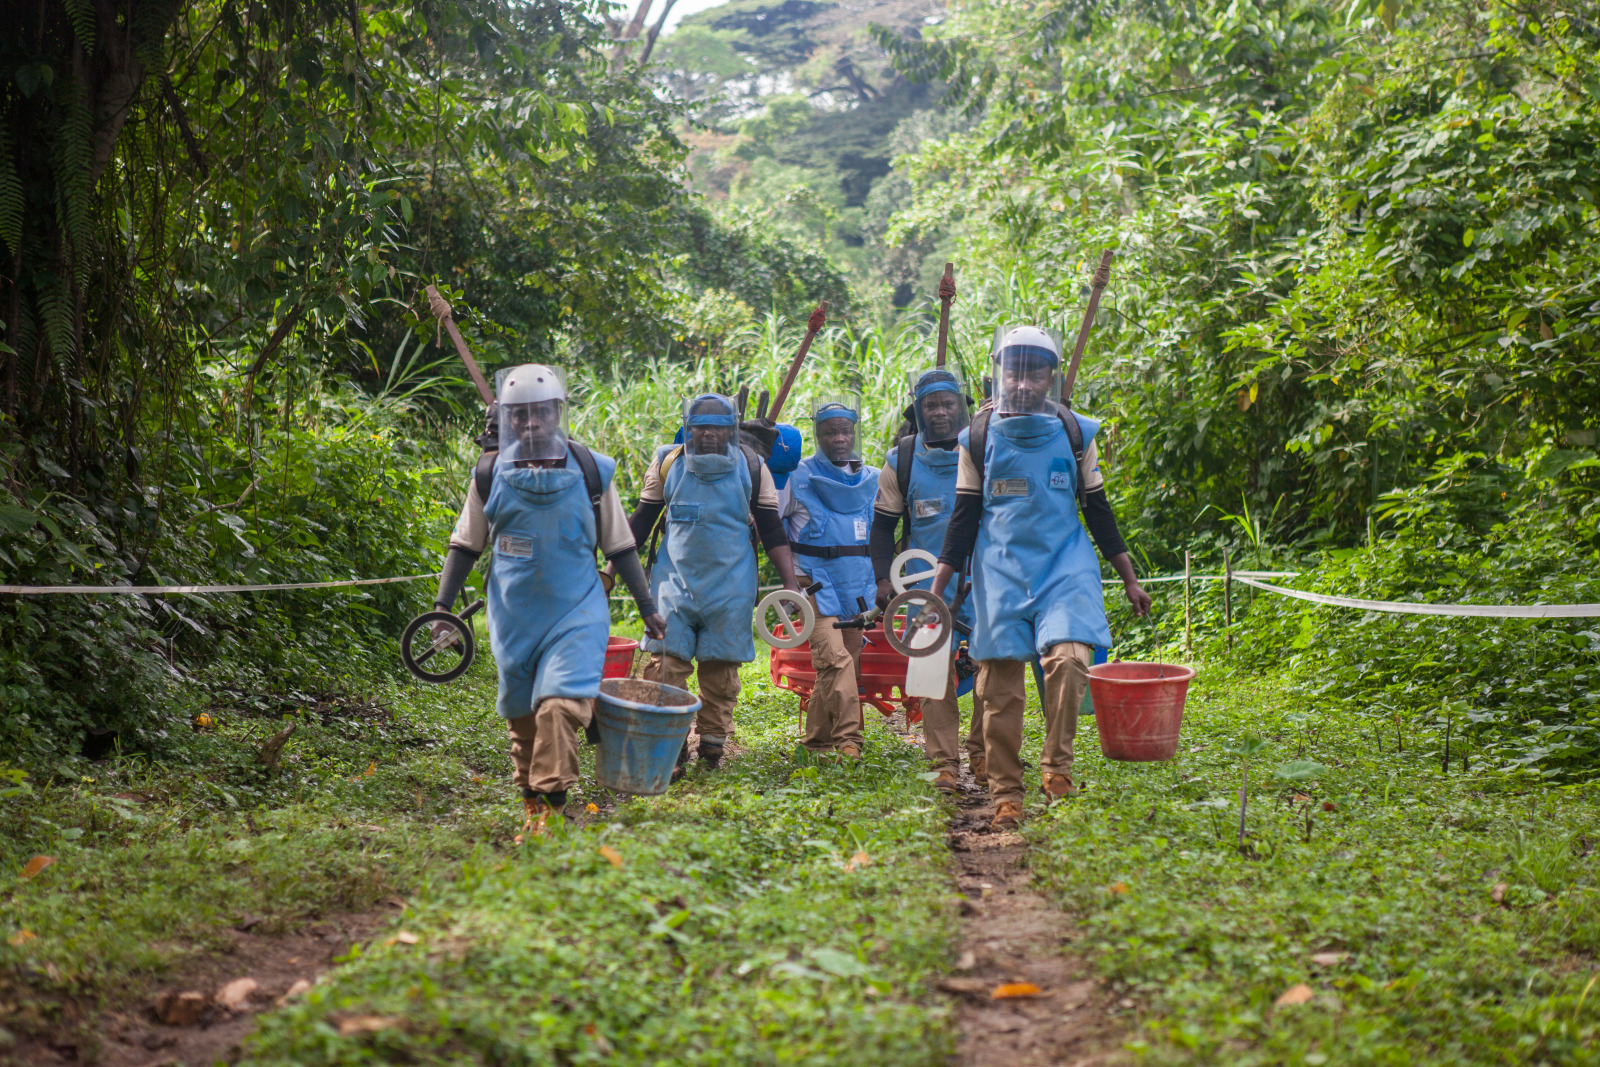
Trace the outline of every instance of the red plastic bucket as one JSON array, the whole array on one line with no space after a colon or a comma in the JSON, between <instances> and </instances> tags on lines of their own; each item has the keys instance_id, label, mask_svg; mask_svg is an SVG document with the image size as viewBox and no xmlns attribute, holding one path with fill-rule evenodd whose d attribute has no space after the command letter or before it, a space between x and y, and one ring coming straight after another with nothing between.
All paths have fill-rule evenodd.
<instances>
[{"instance_id":1,"label":"red plastic bucket","mask_svg":"<svg viewBox=\"0 0 1600 1067\"><path fill-rule=\"evenodd\" d=\"M1115 662L1092 666L1088 673L1102 753L1109 759L1134 762L1167 760L1176 753L1187 689L1196 672L1188 666L1155 663Z\"/></svg>"},{"instance_id":2,"label":"red plastic bucket","mask_svg":"<svg viewBox=\"0 0 1600 1067\"><path fill-rule=\"evenodd\" d=\"M608 637L608 645L605 657L602 678L629 678L635 654L639 646L637 641L623 637L612 635Z\"/></svg>"}]
</instances>

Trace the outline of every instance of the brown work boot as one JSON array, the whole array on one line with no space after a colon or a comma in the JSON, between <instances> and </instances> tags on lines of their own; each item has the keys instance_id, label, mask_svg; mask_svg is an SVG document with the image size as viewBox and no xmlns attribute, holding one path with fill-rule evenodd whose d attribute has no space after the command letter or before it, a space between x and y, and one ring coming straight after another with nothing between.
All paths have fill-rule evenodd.
<instances>
[{"instance_id":1,"label":"brown work boot","mask_svg":"<svg viewBox=\"0 0 1600 1067\"><path fill-rule=\"evenodd\" d=\"M526 818L521 832L514 837L514 842L520 846L525 840L541 836L546 832L548 820L558 812L543 796L523 797Z\"/></svg>"},{"instance_id":2,"label":"brown work boot","mask_svg":"<svg viewBox=\"0 0 1600 1067\"><path fill-rule=\"evenodd\" d=\"M1043 772L1042 790L1052 801L1076 795L1077 790L1070 776L1047 772Z\"/></svg>"},{"instance_id":3,"label":"brown work boot","mask_svg":"<svg viewBox=\"0 0 1600 1067\"><path fill-rule=\"evenodd\" d=\"M933 783L934 789L947 794L954 794L959 792L959 784L957 772L949 768L939 768L937 777Z\"/></svg>"},{"instance_id":4,"label":"brown work boot","mask_svg":"<svg viewBox=\"0 0 1600 1067\"><path fill-rule=\"evenodd\" d=\"M1023 809L1020 802L1011 800L1002 800L996 802L994 809L994 815L991 825L991 829L999 831L1009 831L1017 829L1021 824L1023 817Z\"/></svg>"},{"instance_id":5,"label":"brown work boot","mask_svg":"<svg viewBox=\"0 0 1600 1067\"><path fill-rule=\"evenodd\" d=\"M987 788L986 756L979 755L977 756L969 756L969 768L976 782L980 788Z\"/></svg>"},{"instance_id":6,"label":"brown work boot","mask_svg":"<svg viewBox=\"0 0 1600 1067\"><path fill-rule=\"evenodd\" d=\"M836 750L839 756L849 759L857 759L860 755L860 750L859 746L851 742L846 742L839 745Z\"/></svg>"}]
</instances>

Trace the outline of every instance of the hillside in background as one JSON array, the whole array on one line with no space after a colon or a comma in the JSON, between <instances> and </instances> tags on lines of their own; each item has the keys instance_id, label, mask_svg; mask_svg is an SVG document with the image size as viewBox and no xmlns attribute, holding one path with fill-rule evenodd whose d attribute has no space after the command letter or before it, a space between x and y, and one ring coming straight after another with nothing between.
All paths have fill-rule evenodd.
<instances>
[{"instance_id":1,"label":"hillside in background","mask_svg":"<svg viewBox=\"0 0 1600 1067\"><path fill-rule=\"evenodd\" d=\"M965 126L936 111L940 87L912 81L896 71L871 33L874 23L913 41L945 18L944 5L933 0L877 0L865 3L827 3L814 0L735 0L688 17L659 47L657 76L667 90L688 103L690 121L682 136L693 149L687 164L694 189L704 194L718 214L766 227L808 250L819 250L846 273L858 301L881 314L908 306L930 289L938 272L936 241L915 239L892 244L885 240L891 216L907 199L910 187L890 170L893 156L913 150L931 133Z\"/></svg>"}]
</instances>

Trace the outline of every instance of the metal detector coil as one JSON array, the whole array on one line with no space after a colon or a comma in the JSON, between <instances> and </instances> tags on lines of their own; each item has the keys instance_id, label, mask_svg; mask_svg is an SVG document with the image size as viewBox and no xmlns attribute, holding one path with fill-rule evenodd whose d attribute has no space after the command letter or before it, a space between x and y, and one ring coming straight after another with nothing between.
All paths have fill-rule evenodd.
<instances>
[{"instance_id":1,"label":"metal detector coil","mask_svg":"<svg viewBox=\"0 0 1600 1067\"><path fill-rule=\"evenodd\" d=\"M922 549L913 548L902 552L893 559L890 568L890 583L897 594L903 593L914 584L933 577L933 568L937 566L937 559L932 553ZM930 569L909 575L904 573L905 566L914 561L920 561L926 563Z\"/></svg>"},{"instance_id":2,"label":"metal detector coil","mask_svg":"<svg viewBox=\"0 0 1600 1067\"><path fill-rule=\"evenodd\" d=\"M911 658L920 658L948 650L947 638L952 634L953 616L943 599L929 591L910 589L894 597L884 610L884 635L895 652Z\"/></svg>"},{"instance_id":3,"label":"metal detector coil","mask_svg":"<svg viewBox=\"0 0 1600 1067\"><path fill-rule=\"evenodd\" d=\"M486 605L481 599L470 604L460 615L441 610L426 612L413 619L406 627L401 640L401 658L407 669L420 680L437 684L447 683L461 677L470 667L474 659L475 647L473 630L468 620ZM437 621L450 626L450 632L438 637L433 636L432 627Z\"/></svg>"},{"instance_id":4,"label":"metal detector coil","mask_svg":"<svg viewBox=\"0 0 1600 1067\"><path fill-rule=\"evenodd\" d=\"M756 630L764 642L777 649L793 649L807 642L815 626L816 613L809 599L801 594L787 589L779 589L770 593L759 602L756 609ZM767 613L775 608L784 616L777 629L769 629L767 622ZM788 605L795 605L799 609L801 620L798 631L789 612ZM789 635L779 636L780 629Z\"/></svg>"}]
</instances>

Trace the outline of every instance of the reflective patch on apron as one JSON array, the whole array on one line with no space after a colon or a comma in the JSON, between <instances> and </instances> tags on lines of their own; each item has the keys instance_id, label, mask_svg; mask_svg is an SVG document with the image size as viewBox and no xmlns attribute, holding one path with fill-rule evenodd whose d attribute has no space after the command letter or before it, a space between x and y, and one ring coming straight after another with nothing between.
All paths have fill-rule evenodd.
<instances>
[{"instance_id":1,"label":"reflective patch on apron","mask_svg":"<svg viewBox=\"0 0 1600 1067\"><path fill-rule=\"evenodd\" d=\"M1053 457L1051 463L1049 478L1049 485L1050 489L1066 490L1072 487L1067 461L1064 457Z\"/></svg>"},{"instance_id":2,"label":"reflective patch on apron","mask_svg":"<svg viewBox=\"0 0 1600 1067\"><path fill-rule=\"evenodd\" d=\"M674 503L669 506L669 518L671 522L687 525L694 525L700 523L700 503Z\"/></svg>"},{"instance_id":3,"label":"reflective patch on apron","mask_svg":"<svg viewBox=\"0 0 1600 1067\"><path fill-rule=\"evenodd\" d=\"M935 517L944 511L944 499L939 497L916 500L914 504L914 516L919 519Z\"/></svg>"},{"instance_id":4,"label":"reflective patch on apron","mask_svg":"<svg viewBox=\"0 0 1600 1067\"><path fill-rule=\"evenodd\" d=\"M497 538L495 547L496 555L504 558L524 560L532 560L534 553L534 542L532 538L502 534Z\"/></svg>"},{"instance_id":5,"label":"reflective patch on apron","mask_svg":"<svg viewBox=\"0 0 1600 1067\"><path fill-rule=\"evenodd\" d=\"M1025 497L1030 495L1029 482L1026 477L1014 477L999 479L993 481L992 496L1010 496Z\"/></svg>"}]
</instances>

